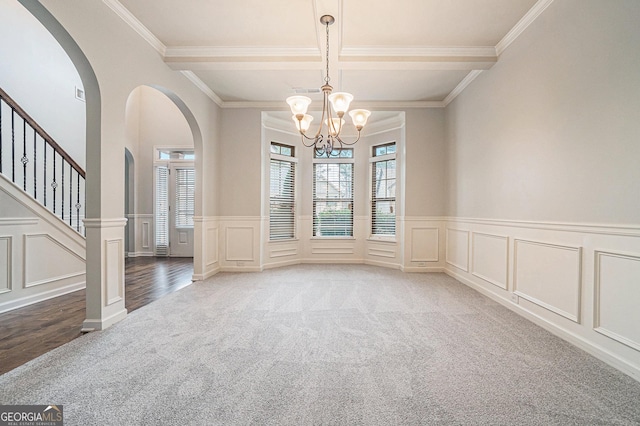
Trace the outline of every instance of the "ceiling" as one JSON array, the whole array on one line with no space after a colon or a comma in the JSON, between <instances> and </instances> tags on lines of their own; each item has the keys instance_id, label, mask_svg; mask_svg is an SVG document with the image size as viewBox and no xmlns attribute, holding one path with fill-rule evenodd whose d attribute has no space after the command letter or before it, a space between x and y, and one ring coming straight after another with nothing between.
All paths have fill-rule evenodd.
<instances>
[{"instance_id":1,"label":"ceiling","mask_svg":"<svg viewBox=\"0 0 640 426\"><path fill-rule=\"evenodd\" d=\"M330 76L333 89L348 91L355 96L354 106L373 108L408 106L444 107L479 73L492 67L509 44L550 4L552 0L270 0L205 1L199 0L102 0L156 48L170 68L184 73L222 107L285 106L284 99L298 91L317 90L323 83L326 28L319 21L320 15L331 14L337 19L330 27ZM311 99L321 99L321 94L310 94Z\"/></svg>"}]
</instances>

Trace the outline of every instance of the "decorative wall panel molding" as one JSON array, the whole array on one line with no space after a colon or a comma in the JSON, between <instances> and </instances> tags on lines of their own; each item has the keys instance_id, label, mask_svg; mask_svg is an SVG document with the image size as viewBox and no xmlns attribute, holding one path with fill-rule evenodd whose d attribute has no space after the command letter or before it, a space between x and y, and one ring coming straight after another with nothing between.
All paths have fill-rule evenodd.
<instances>
[{"instance_id":1,"label":"decorative wall panel molding","mask_svg":"<svg viewBox=\"0 0 640 426\"><path fill-rule=\"evenodd\" d=\"M508 255L509 245L509 241L508 237L499 235L477 232L472 232L472 249L471 272L474 275L484 280L505 290L508 290L508 278L509 260Z\"/></svg>"},{"instance_id":2,"label":"decorative wall panel molding","mask_svg":"<svg viewBox=\"0 0 640 426\"><path fill-rule=\"evenodd\" d=\"M311 250L312 254L334 255L347 254L355 254L355 251L353 247L345 246L313 246Z\"/></svg>"},{"instance_id":3,"label":"decorative wall panel molding","mask_svg":"<svg viewBox=\"0 0 640 426\"><path fill-rule=\"evenodd\" d=\"M25 288L34 287L84 275L86 266L84 257L73 251L64 245L47 233L39 234L24 234L23 241L23 284Z\"/></svg>"},{"instance_id":4,"label":"decorative wall panel molding","mask_svg":"<svg viewBox=\"0 0 640 426\"><path fill-rule=\"evenodd\" d=\"M35 218L0 218L0 226L24 226L37 225L39 220Z\"/></svg>"},{"instance_id":5,"label":"decorative wall panel molding","mask_svg":"<svg viewBox=\"0 0 640 426\"><path fill-rule=\"evenodd\" d=\"M552 244L535 241L516 239L514 243L514 293L527 300L575 322L580 322L580 300L582 256L582 248L569 246Z\"/></svg>"},{"instance_id":6,"label":"decorative wall panel molding","mask_svg":"<svg viewBox=\"0 0 640 426\"><path fill-rule=\"evenodd\" d=\"M594 327L596 331L640 352L640 254L629 254L600 251L595 251L595 268Z\"/></svg>"},{"instance_id":7,"label":"decorative wall panel molding","mask_svg":"<svg viewBox=\"0 0 640 426\"><path fill-rule=\"evenodd\" d=\"M150 227L150 221L142 221L142 225L141 234L142 232L141 244L142 248L147 249L151 249L151 243L150 234L151 236Z\"/></svg>"},{"instance_id":8,"label":"decorative wall panel molding","mask_svg":"<svg viewBox=\"0 0 640 426\"><path fill-rule=\"evenodd\" d=\"M104 262L106 287L105 285L105 306L111 305L123 299L124 279L124 253L123 249L124 245L122 239L110 239L105 241Z\"/></svg>"},{"instance_id":9,"label":"decorative wall panel molding","mask_svg":"<svg viewBox=\"0 0 640 426\"><path fill-rule=\"evenodd\" d=\"M395 258L396 256L396 250L394 249L388 249L372 247L369 247L368 251L368 255L373 256L389 258Z\"/></svg>"},{"instance_id":10,"label":"decorative wall panel molding","mask_svg":"<svg viewBox=\"0 0 640 426\"><path fill-rule=\"evenodd\" d=\"M255 260L254 253L254 228L245 226L229 226L226 228L225 249L225 261L249 261L253 262Z\"/></svg>"},{"instance_id":11,"label":"decorative wall panel molding","mask_svg":"<svg viewBox=\"0 0 640 426\"><path fill-rule=\"evenodd\" d=\"M410 235L411 240L410 243L410 262L439 262L439 229L436 227L412 227Z\"/></svg>"},{"instance_id":12,"label":"decorative wall panel molding","mask_svg":"<svg viewBox=\"0 0 640 426\"><path fill-rule=\"evenodd\" d=\"M12 236L0 236L0 294L10 292L12 283Z\"/></svg>"},{"instance_id":13,"label":"decorative wall panel molding","mask_svg":"<svg viewBox=\"0 0 640 426\"><path fill-rule=\"evenodd\" d=\"M446 228L446 262L451 265L468 273L469 265L469 231L450 228Z\"/></svg>"},{"instance_id":14,"label":"decorative wall panel molding","mask_svg":"<svg viewBox=\"0 0 640 426\"><path fill-rule=\"evenodd\" d=\"M269 252L269 257L273 259L283 257L295 256L299 254L297 246L286 246L284 247L270 247Z\"/></svg>"},{"instance_id":15,"label":"decorative wall panel molding","mask_svg":"<svg viewBox=\"0 0 640 426\"><path fill-rule=\"evenodd\" d=\"M206 266L211 266L219 261L218 254L218 239L219 231L218 227L212 227L206 229L206 240L205 244L206 248L206 252L204 253Z\"/></svg>"}]
</instances>

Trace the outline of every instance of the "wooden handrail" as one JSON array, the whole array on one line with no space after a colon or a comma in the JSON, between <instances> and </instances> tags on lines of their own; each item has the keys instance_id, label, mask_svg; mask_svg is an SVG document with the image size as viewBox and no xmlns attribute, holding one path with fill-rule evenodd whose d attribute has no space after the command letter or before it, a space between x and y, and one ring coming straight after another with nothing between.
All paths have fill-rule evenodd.
<instances>
[{"instance_id":1,"label":"wooden handrail","mask_svg":"<svg viewBox=\"0 0 640 426\"><path fill-rule=\"evenodd\" d=\"M85 172L76 162L60 145L55 142L53 138L38 125L35 120L20 107L1 87L0 90L0 98L1 98L29 124L63 159L72 166L82 178L85 178Z\"/></svg>"}]
</instances>

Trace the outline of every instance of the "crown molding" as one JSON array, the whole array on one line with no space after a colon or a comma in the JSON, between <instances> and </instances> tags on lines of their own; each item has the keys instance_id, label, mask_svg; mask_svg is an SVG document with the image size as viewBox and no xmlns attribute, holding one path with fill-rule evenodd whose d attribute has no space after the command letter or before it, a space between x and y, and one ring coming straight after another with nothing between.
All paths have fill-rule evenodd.
<instances>
[{"instance_id":1,"label":"crown molding","mask_svg":"<svg viewBox=\"0 0 640 426\"><path fill-rule=\"evenodd\" d=\"M471 70L467 75L449 94L443 101L445 107L457 97L474 79L482 73L482 70Z\"/></svg>"},{"instance_id":2,"label":"crown molding","mask_svg":"<svg viewBox=\"0 0 640 426\"><path fill-rule=\"evenodd\" d=\"M287 134L293 136L300 136L299 132L295 131L295 126L291 120L285 120L279 117L274 116L266 112L263 112L262 117L262 123L263 127L267 129L276 131Z\"/></svg>"},{"instance_id":3,"label":"crown molding","mask_svg":"<svg viewBox=\"0 0 640 426\"><path fill-rule=\"evenodd\" d=\"M220 107L223 107L224 101L219 97L218 97L216 93L198 77L191 71L186 70L182 70L181 73L197 87L205 94L214 102Z\"/></svg>"},{"instance_id":4,"label":"crown molding","mask_svg":"<svg viewBox=\"0 0 640 426\"><path fill-rule=\"evenodd\" d=\"M126 23L153 47L160 55L164 57L167 47L145 26L125 7L117 0L103 0L104 3L110 8Z\"/></svg>"},{"instance_id":5,"label":"crown molding","mask_svg":"<svg viewBox=\"0 0 640 426\"><path fill-rule=\"evenodd\" d=\"M369 101L363 100L354 103L354 107L359 105L366 108L376 110L388 110L412 108L443 108L446 106L443 101ZM226 109L241 108L251 108L278 111L285 111L287 108L283 101L222 101L221 107Z\"/></svg>"},{"instance_id":6,"label":"crown molding","mask_svg":"<svg viewBox=\"0 0 640 426\"><path fill-rule=\"evenodd\" d=\"M533 23L538 17L554 0L538 0L537 2L503 38L495 47L496 53L499 56L525 31L527 27Z\"/></svg>"}]
</instances>

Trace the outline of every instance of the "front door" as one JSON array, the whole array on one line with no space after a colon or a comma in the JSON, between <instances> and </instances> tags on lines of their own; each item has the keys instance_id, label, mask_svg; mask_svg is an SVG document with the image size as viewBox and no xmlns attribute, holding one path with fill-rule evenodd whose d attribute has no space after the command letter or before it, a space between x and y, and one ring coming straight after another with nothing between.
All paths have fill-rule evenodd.
<instances>
[{"instance_id":1,"label":"front door","mask_svg":"<svg viewBox=\"0 0 640 426\"><path fill-rule=\"evenodd\" d=\"M156 166L155 187L155 207L154 212L155 222L155 247L154 252L156 256L187 257L193 257L194 247L194 238L193 219L195 203L195 171L192 163L169 163Z\"/></svg>"}]
</instances>

